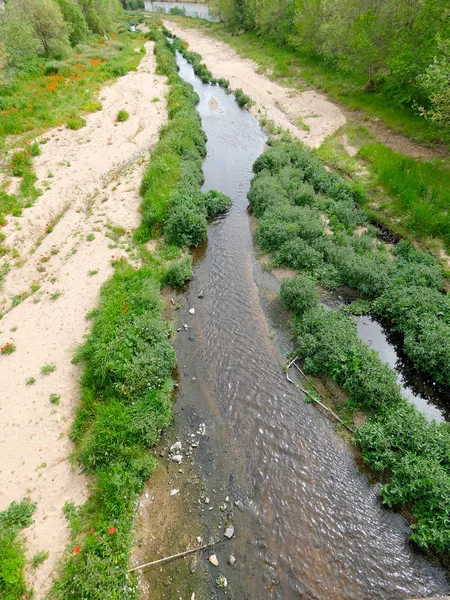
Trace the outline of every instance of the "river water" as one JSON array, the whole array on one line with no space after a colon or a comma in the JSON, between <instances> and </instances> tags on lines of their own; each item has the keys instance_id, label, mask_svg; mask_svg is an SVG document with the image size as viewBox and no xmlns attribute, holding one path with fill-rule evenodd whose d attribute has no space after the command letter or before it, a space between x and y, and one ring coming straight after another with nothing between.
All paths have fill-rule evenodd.
<instances>
[{"instance_id":1,"label":"river water","mask_svg":"<svg viewBox=\"0 0 450 600\"><path fill-rule=\"evenodd\" d=\"M238 107L233 96L227 96L221 88L200 83L182 56L177 57L181 75L200 94L199 110L208 139L204 190L216 189L229 195L234 202L228 213L210 224L208 245L196 252L195 278L185 296L185 308L179 312L175 344L178 358L180 387L175 410L175 422L178 432L202 431L194 462L211 501L202 511L205 536L216 536L222 532L225 518L233 522L236 538L215 548L220 568L210 565L211 598L224 597L213 581L221 572L228 580L227 596L237 599L307 599L328 600L377 599L390 600L428 596L450 591L443 572L422 555L407 540L409 528L402 516L383 510L375 488L360 474L351 450L324 416L315 410L286 379L282 366L284 359L273 340L260 299L247 209L252 163L264 151L265 138L255 117ZM226 564L231 551L238 561L232 568ZM223 513L217 507L223 503L227 504ZM188 312L195 307L195 316Z\"/></svg>"}]
</instances>

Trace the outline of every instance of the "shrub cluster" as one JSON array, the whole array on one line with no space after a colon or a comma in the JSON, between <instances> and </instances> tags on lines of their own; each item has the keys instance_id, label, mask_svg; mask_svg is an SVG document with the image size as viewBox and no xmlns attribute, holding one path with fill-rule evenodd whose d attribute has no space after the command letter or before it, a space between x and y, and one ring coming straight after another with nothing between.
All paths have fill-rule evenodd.
<instances>
[{"instance_id":1,"label":"shrub cluster","mask_svg":"<svg viewBox=\"0 0 450 600\"><path fill-rule=\"evenodd\" d=\"M263 250L273 253L275 264L305 271L322 282L325 288L334 289L344 284L355 288L366 298L373 300L372 312L389 319L404 336L404 349L416 366L444 384L450 386L450 323L446 317L449 303L448 296L443 294L443 272L430 255L417 250L407 241L400 241L390 255L386 246L378 241L376 229L368 225L366 217L357 204L364 198L359 187L344 181L336 174L330 172L299 143L274 142L272 147L254 162L255 177L248 197L254 212L259 219L255 240Z\"/></svg>"},{"instance_id":2,"label":"shrub cluster","mask_svg":"<svg viewBox=\"0 0 450 600\"><path fill-rule=\"evenodd\" d=\"M192 270L192 257L189 255L180 260L172 261L168 266L165 272L164 272L162 280L164 284L174 287L183 287L187 282L191 280L193 275Z\"/></svg>"},{"instance_id":3,"label":"shrub cluster","mask_svg":"<svg viewBox=\"0 0 450 600\"><path fill-rule=\"evenodd\" d=\"M368 225L358 206L361 190L329 172L298 143L275 143L254 165L255 176L248 200L259 218L256 239L263 250L272 253L275 263L303 271L302 275L283 281L280 292L281 299L294 314L299 356L303 359L305 371L329 375L348 392L352 406L367 411L371 416L364 426L358 429L355 438L362 450L365 460L376 469L390 474L390 482L382 488L383 499L390 506L408 503L417 519L412 536L419 545L441 551L450 551L450 461L449 456L450 424L428 423L423 415L401 395L395 372L380 360L380 356L360 339L354 320L346 314L349 310L328 310L319 304L315 281L320 280L325 287L333 288L346 284L356 288L367 299L359 304L359 310L370 311L389 319L404 336L404 348L416 365L444 384L450 385L450 304L448 295L443 293L443 273L431 256L417 250L407 241L400 241L390 254L377 239L376 230Z\"/></svg>"},{"instance_id":4,"label":"shrub cluster","mask_svg":"<svg viewBox=\"0 0 450 600\"><path fill-rule=\"evenodd\" d=\"M432 547L438 551L448 552L450 548L450 460L449 456L450 440L450 425L446 423L429 423L417 409L403 399L397 406L370 418L363 427L357 430L356 440L362 450L364 458L375 470L391 473L390 482L382 487L382 497L387 505L392 506L404 504L413 505L413 513L417 519L417 523L412 525L412 537L421 547Z\"/></svg>"},{"instance_id":5,"label":"shrub cluster","mask_svg":"<svg viewBox=\"0 0 450 600\"><path fill-rule=\"evenodd\" d=\"M191 85L183 81L179 76L174 54L176 48L168 42L161 32L154 30L150 34L156 42L155 47L159 73L167 75L170 87L168 98L169 123L161 129L159 141L153 152L141 186L142 201L141 208L143 220L135 235L140 242L160 234L162 227L168 242L180 246L197 246L205 241L207 234L207 218L227 209L231 203L230 199L216 192L201 194L200 189L203 182L202 160L206 153L206 137L201 127L201 121L196 108L199 98Z\"/></svg>"}]
</instances>

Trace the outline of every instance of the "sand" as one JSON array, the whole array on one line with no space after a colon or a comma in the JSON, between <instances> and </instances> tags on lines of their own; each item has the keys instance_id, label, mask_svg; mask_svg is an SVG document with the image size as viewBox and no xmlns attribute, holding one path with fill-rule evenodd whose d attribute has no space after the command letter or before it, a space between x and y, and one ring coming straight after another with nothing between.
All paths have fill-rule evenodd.
<instances>
[{"instance_id":1,"label":"sand","mask_svg":"<svg viewBox=\"0 0 450 600\"><path fill-rule=\"evenodd\" d=\"M41 137L49 141L41 146L42 153L34 162L38 179L37 186L45 190L33 207L24 210L22 217L12 217L2 230L6 235L5 245L18 251L20 257L15 261L9 257L11 268L0 296L4 302L0 310L7 313L0 322L0 346L11 340L18 349L8 356L0 356L0 379L2 386L0 409L0 510L6 509L12 501L27 497L37 504L33 525L25 531L28 559L40 551L49 551L49 558L35 571L27 570L27 582L36 589L36 599L43 597L52 579L54 569L68 541L68 530L62 511L65 502L83 503L87 496L87 479L67 460L73 448L68 436L79 399L79 368L71 364L75 348L81 344L90 324L84 316L98 304L100 285L112 274L111 257L126 256L127 234L139 224L139 186L151 146L157 141L159 128L166 120L166 79L156 75L153 42L146 43L147 52L136 72L131 72L100 92L103 109L86 117L87 125L76 132L63 128L51 130ZM12 297L29 290L34 281L41 288L12 309ZM105 236L111 232L108 226L125 228L118 241ZM131 117L124 123L114 123L119 109L126 109ZM40 375L41 366L54 364L57 370L46 376ZM46 227L54 218L60 218L51 233L45 234ZM49 394L60 394L60 404L51 404ZM33 376L37 381L28 387L24 380Z\"/></svg>"},{"instance_id":2,"label":"sand","mask_svg":"<svg viewBox=\"0 0 450 600\"><path fill-rule=\"evenodd\" d=\"M311 148L318 148L325 139L346 123L346 119L341 110L323 95L315 91L300 91L290 88L283 87L272 81L266 76L257 72L258 66L253 60L243 58L225 43L210 38L201 32L191 29L184 29L171 21L166 21L164 26L188 43L191 50L198 52L214 77L229 79L232 89L240 88L256 102L251 111L257 118L264 117L287 130ZM308 127L310 131L305 131L298 122L299 117Z\"/></svg>"}]
</instances>

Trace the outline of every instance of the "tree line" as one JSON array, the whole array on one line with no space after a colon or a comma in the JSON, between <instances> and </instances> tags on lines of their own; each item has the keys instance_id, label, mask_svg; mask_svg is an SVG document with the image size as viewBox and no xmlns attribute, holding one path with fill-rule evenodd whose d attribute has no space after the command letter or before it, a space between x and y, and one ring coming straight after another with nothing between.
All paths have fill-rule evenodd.
<instances>
[{"instance_id":1,"label":"tree line","mask_svg":"<svg viewBox=\"0 0 450 600\"><path fill-rule=\"evenodd\" d=\"M18 67L33 56L63 58L69 54L71 48L84 41L92 34L103 34L112 30L123 8L137 8L143 3L139 0L6 0L5 11L0 11L0 56L3 67Z\"/></svg>"},{"instance_id":2,"label":"tree line","mask_svg":"<svg viewBox=\"0 0 450 600\"><path fill-rule=\"evenodd\" d=\"M420 112L443 127L450 133L450 3L446 0L209 0L214 10L236 30L253 31L274 37L306 53L318 56L331 66L351 76L355 83L367 92L374 92L382 88L384 94L402 104L413 106Z\"/></svg>"}]
</instances>

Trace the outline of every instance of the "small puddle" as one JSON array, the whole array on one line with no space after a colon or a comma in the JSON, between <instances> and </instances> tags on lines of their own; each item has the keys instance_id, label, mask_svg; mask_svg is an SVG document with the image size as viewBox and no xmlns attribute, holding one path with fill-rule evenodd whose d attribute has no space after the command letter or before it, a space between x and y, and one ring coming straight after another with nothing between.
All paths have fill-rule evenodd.
<instances>
[{"instance_id":1,"label":"small puddle","mask_svg":"<svg viewBox=\"0 0 450 600\"><path fill-rule=\"evenodd\" d=\"M252 176L252 163L264 151L265 137L255 117L239 108L233 96L227 96L221 88L201 83L183 57L177 56L181 77L193 85L200 96L199 112L208 138L204 190L216 189L231 196L233 204L228 213L210 223L207 245L195 254L195 277L185 296L185 305L178 313L176 327L181 329L175 339L179 369L179 391L175 409L175 425L179 439L196 439L192 459L210 501L194 503L201 516L205 540L222 538L226 521L233 522L236 537L215 547L219 568L208 563L211 593L204 600L225 597L214 581L220 574L228 578L227 598L243 599L392 600L447 593L449 589L444 573L407 542L409 528L403 517L383 509L375 489L359 471L350 449L327 419L303 399L300 393L287 382L282 366L284 358L275 344L261 303L247 208L247 195ZM165 597L178 598L177 590L168 588ZM237 558L234 567L226 564L231 553Z\"/></svg>"},{"instance_id":2,"label":"small puddle","mask_svg":"<svg viewBox=\"0 0 450 600\"><path fill-rule=\"evenodd\" d=\"M402 394L424 414L429 421L433 420L440 422L450 420L450 405L445 400L445 393L416 370L401 350L401 341L394 333L389 331L383 324L368 316L357 316L356 320L359 335L362 340L377 351L382 361L386 363L396 371L399 385L401 386Z\"/></svg>"}]
</instances>

